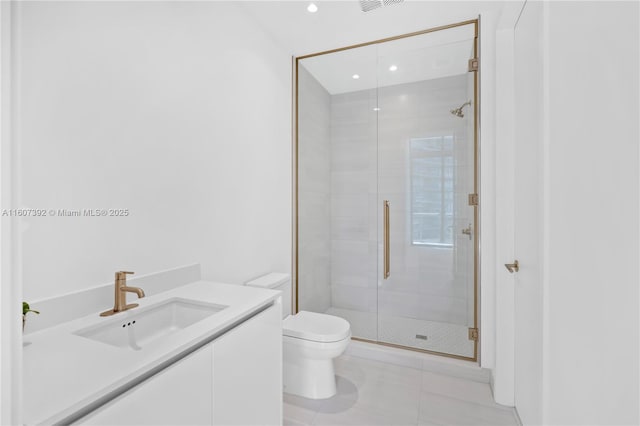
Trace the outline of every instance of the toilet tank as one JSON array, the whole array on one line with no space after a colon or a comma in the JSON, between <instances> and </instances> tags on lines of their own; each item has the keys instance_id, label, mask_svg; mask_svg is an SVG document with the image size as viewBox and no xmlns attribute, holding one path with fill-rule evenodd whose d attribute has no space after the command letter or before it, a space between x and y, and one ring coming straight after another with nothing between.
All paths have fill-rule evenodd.
<instances>
[{"instance_id":1,"label":"toilet tank","mask_svg":"<svg viewBox=\"0 0 640 426\"><path fill-rule=\"evenodd\" d=\"M244 284L248 286L266 288L282 291L282 308L283 318L285 318L291 314L292 296L292 289L291 276L286 273L270 273L249 281Z\"/></svg>"}]
</instances>

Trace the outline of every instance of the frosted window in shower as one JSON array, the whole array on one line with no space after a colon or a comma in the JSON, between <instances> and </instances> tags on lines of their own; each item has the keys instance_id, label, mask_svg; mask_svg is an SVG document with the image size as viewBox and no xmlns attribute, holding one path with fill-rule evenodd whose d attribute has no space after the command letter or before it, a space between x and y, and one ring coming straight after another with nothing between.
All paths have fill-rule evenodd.
<instances>
[{"instance_id":1,"label":"frosted window in shower","mask_svg":"<svg viewBox=\"0 0 640 426\"><path fill-rule=\"evenodd\" d=\"M410 211L411 219L411 241L413 245L426 245L448 247L453 246L454 194L455 166L453 147L453 136L441 136L437 137L410 139L410 158L411 190L410 197L411 207Z\"/></svg>"}]
</instances>

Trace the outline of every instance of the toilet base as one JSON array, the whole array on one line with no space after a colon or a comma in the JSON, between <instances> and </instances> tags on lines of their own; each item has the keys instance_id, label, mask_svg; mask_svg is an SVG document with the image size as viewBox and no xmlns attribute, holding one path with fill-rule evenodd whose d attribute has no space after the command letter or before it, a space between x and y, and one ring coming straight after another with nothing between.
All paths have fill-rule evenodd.
<instances>
[{"instance_id":1,"label":"toilet base","mask_svg":"<svg viewBox=\"0 0 640 426\"><path fill-rule=\"evenodd\" d=\"M284 392L300 396L311 399L323 399L333 397L336 393L336 382L333 361L333 359L299 359L287 360L285 356L283 367L283 378Z\"/></svg>"}]
</instances>

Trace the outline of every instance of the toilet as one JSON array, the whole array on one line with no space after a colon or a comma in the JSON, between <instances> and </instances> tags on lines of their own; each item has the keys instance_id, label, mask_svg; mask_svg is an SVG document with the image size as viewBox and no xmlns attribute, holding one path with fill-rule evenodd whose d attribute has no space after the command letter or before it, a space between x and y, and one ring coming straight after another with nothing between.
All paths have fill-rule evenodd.
<instances>
[{"instance_id":1,"label":"toilet","mask_svg":"<svg viewBox=\"0 0 640 426\"><path fill-rule=\"evenodd\" d=\"M337 357L344 353L350 341L351 335L350 324L345 320L335 316L305 311L301 311L296 314L291 315L291 278L289 274L283 273L271 273L245 283L248 286L282 290L283 326L283 376L284 392L312 399L322 399L331 397L336 394L336 384L333 361Z\"/></svg>"}]
</instances>

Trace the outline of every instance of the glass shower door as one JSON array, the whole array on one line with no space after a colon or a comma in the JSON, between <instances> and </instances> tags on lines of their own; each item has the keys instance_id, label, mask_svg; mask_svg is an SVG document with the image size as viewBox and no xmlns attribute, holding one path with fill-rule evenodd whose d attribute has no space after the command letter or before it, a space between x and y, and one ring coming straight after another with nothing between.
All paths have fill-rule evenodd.
<instances>
[{"instance_id":1,"label":"glass shower door","mask_svg":"<svg viewBox=\"0 0 640 426\"><path fill-rule=\"evenodd\" d=\"M476 22L416 35L297 58L297 110L296 191L297 237L295 279L295 311L306 310L339 316L350 322L353 338L472 359L476 358L477 346L469 334L477 325L476 298L477 207L469 204L469 194L476 194L476 72L468 72L468 60L475 56Z\"/></svg>"},{"instance_id":2,"label":"glass shower door","mask_svg":"<svg viewBox=\"0 0 640 426\"><path fill-rule=\"evenodd\" d=\"M474 283L475 207L469 205L469 194L474 193L475 172L474 97L474 73L468 72L468 61L473 55L474 29L472 25L444 31L439 35L429 34L395 41L379 46L378 59L378 239L379 243L378 304L378 342L471 358L475 356L475 342L469 339L469 329L475 327L475 287Z\"/></svg>"},{"instance_id":3,"label":"glass shower door","mask_svg":"<svg viewBox=\"0 0 640 426\"><path fill-rule=\"evenodd\" d=\"M377 211L377 116L376 45L306 58L298 63L298 203L298 309L330 314L344 318L350 323L353 337L363 339L377 341Z\"/></svg>"}]
</instances>

